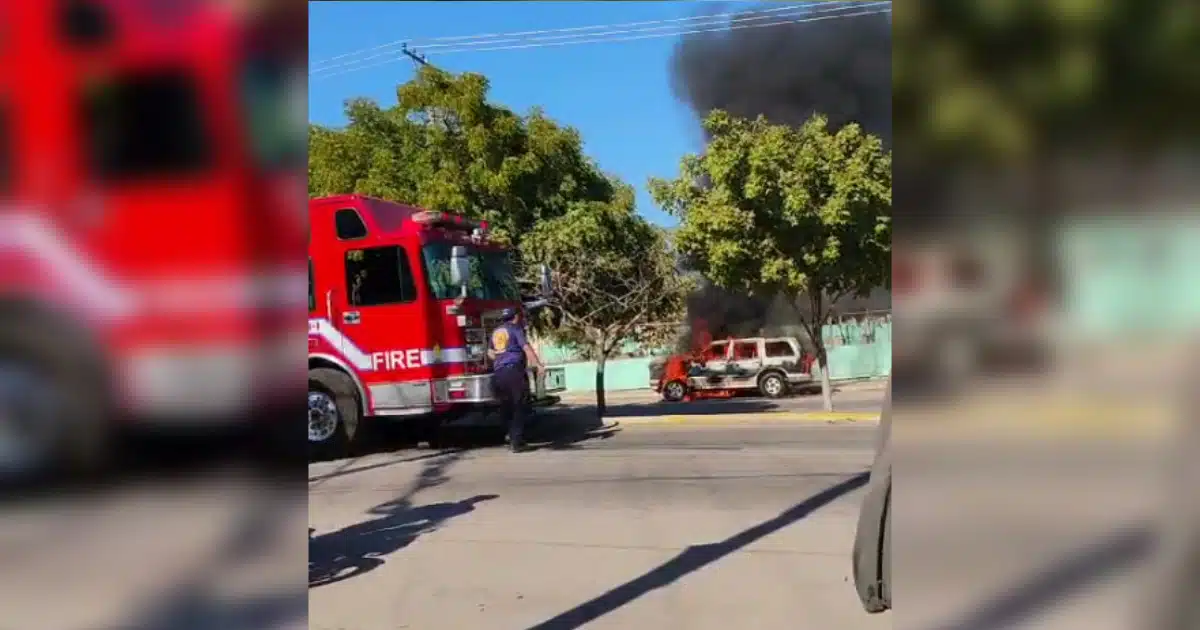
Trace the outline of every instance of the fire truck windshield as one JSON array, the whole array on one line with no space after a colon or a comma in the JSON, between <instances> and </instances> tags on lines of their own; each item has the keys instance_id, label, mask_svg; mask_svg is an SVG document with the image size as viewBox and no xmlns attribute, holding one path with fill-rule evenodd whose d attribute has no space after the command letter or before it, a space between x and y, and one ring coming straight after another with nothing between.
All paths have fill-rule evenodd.
<instances>
[{"instance_id":1,"label":"fire truck windshield","mask_svg":"<svg viewBox=\"0 0 1200 630\"><path fill-rule=\"evenodd\" d=\"M260 167L271 169L292 168L302 165L307 156L303 133L296 130L304 129L304 121L298 119L297 108L306 106L299 96L304 94L304 86L298 85L289 66L266 55L251 56L241 71L240 82L246 124L255 163Z\"/></svg>"},{"instance_id":2,"label":"fire truck windshield","mask_svg":"<svg viewBox=\"0 0 1200 630\"><path fill-rule=\"evenodd\" d=\"M467 297L486 300L509 301L520 301L520 293L511 259L507 251L499 250L482 250L470 248L470 278L468 284ZM438 299L450 299L458 297L462 291L451 282L451 253L452 245L448 243L427 243L422 250L430 292Z\"/></svg>"}]
</instances>

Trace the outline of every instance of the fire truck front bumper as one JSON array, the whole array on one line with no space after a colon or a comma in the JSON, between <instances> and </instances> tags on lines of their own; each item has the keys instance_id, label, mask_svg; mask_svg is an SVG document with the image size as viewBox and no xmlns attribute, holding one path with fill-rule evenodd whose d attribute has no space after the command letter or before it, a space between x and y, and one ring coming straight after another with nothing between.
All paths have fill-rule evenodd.
<instances>
[{"instance_id":1,"label":"fire truck front bumper","mask_svg":"<svg viewBox=\"0 0 1200 630\"><path fill-rule=\"evenodd\" d=\"M201 425L225 422L236 423L252 419L249 415L263 408L287 405L301 396L301 372L287 367L301 365L298 353L300 347L297 338L285 335L262 344L238 344L185 348L166 348L134 354L121 365L120 381L123 389L123 403L129 414L143 422L186 425L194 422Z\"/></svg>"},{"instance_id":2,"label":"fire truck front bumper","mask_svg":"<svg viewBox=\"0 0 1200 630\"><path fill-rule=\"evenodd\" d=\"M457 376L435 380L432 385L433 402L435 405L460 403L495 404L498 400L492 386L491 374ZM530 370L529 382L534 399L539 400L566 390L565 367L550 367L540 379Z\"/></svg>"},{"instance_id":3,"label":"fire truck front bumper","mask_svg":"<svg viewBox=\"0 0 1200 630\"><path fill-rule=\"evenodd\" d=\"M490 374L480 375L459 376L435 380L432 385L433 404L467 403L491 404L497 401Z\"/></svg>"}]
</instances>

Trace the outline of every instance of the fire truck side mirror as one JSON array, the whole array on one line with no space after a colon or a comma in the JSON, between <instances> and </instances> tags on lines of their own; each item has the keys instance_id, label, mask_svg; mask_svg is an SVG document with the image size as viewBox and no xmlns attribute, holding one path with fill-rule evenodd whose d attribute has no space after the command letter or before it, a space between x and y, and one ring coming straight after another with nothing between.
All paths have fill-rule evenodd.
<instances>
[{"instance_id":1,"label":"fire truck side mirror","mask_svg":"<svg viewBox=\"0 0 1200 630\"><path fill-rule=\"evenodd\" d=\"M466 286L469 280L470 270L467 248L465 246L457 245L451 248L450 271L451 281L455 286L462 287Z\"/></svg>"},{"instance_id":2,"label":"fire truck side mirror","mask_svg":"<svg viewBox=\"0 0 1200 630\"><path fill-rule=\"evenodd\" d=\"M553 283L549 266L542 264L539 269L539 289L542 298L550 298L553 294Z\"/></svg>"}]
</instances>

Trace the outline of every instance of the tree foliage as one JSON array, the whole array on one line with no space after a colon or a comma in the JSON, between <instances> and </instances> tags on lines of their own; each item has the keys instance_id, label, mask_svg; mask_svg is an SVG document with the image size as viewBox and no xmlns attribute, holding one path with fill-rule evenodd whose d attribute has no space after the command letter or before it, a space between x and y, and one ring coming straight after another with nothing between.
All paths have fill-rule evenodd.
<instances>
[{"instance_id":1,"label":"tree foliage","mask_svg":"<svg viewBox=\"0 0 1200 630\"><path fill-rule=\"evenodd\" d=\"M1200 68L1194 61L1200 53L1200 5L1176 0L991 0L983 2L933 0L897 6L893 13L893 104L898 140L907 152L938 155L943 161L968 159L981 162L1007 162L1060 151L1065 147L1091 149L1097 146L1155 146L1200 132L1200 125L1191 112L1200 94Z\"/></svg>"},{"instance_id":2,"label":"tree foliage","mask_svg":"<svg viewBox=\"0 0 1200 630\"><path fill-rule=\"evenodd\" d=\"M309 196L357 192L490 221L497 237L515 244L539 222L563 216L576 204L613 201L617 188L582 151L582 140L576 130L558 125L537 108L523 116L487 100L489 81L479 74L453 75L427 65L409 82L397 87L397 103L387 109L368 99L351 99L346 105L347 126L339 129L309 125Z\"/></svg>"},{"instance_id":3,"label":"tree foliage","mask_svg":"<svg viewBox=\"0 0 1200 630\"><path fill-rule=\"evenodd\" d=\"M594 202L576 205L563 216L539 224L523 242L523 259L531 263L545 263L553 269L555 296L546 315L556 320L555 338L584 350L597 364L598 410L603 414L603 372L606 359L626 342L657 343L675 334L675 328L653 324L681 321L686 296L692 287L688 279L680 274L663 232L634 212L633 190L623 186L616 201L608 203Z\"/></svg>"},{"instance_id":4,"label":"tree foliage","mask_svg":"<svg viewBox=\"0 0 1200 630\"><path fill-rule=\"evenodd\" d=\"M838 299L866 295L873 289L890 286L891 200L891 157L877 138L864 133L855 123L830 131L825 118L817 115L798 128L771 124L761 117L746 121L715 110L702 123L710 140L704 154L684 156L676 180L650 180L651 192L657 203L681 221L673 242L690 265L719 287L762 297L781 296L807 305L796 314L817 347L818 361L826 365L821 331Z\"/></svg>"}]
</instances>

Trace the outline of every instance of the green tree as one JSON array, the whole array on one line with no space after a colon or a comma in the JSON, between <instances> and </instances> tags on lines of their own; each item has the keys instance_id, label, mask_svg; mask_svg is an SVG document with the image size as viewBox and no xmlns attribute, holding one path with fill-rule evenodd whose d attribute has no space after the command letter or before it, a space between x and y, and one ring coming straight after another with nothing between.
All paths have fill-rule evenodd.
<instances>
[{"instance_id":1,"label":"green tree","mask_svg":"<svg viewBox=\"0 0 1200 630\"><path fill-rule=\"evenodd\" d=\"M539 224L523 242L523 258L531 264L544 263L551 267L556 293L544 315L554 320L553 338L583 350L596 364L597 413L602 418L606 410L604 378L606 362L619 347L630 342L647 344L660 343L675 332L670 326L653 325L681 320L686 297L692 288L689 279L680 274L662 231L649 223L635 212L632 189L622 185L614 202L588 202L575 205L565 215Z\"/></svg>"},{"instance_id":2,"label":"green tree","mask_svg":"<svg viewBox=\"0 0 1200 630\"><path fill-rule=\"evenodd\" d=\"M1061 146L1116 141L1157 143L1178 137L1181 124L1193 133L1200 130L1197 121L1179 115L1190 112L1200 93L1200 73L1192 61L1200 51L1200 7L1175 0L1006 0L972 3L934 0L898 8L894 13L894 54L893 87L896 118L903 121L906 151L909 142L966 150L969 154L1016 157Z\"/></svg>"},{"instance_id":3,"label":"green tree","mask_svg":"<svg viewBox=\"0 0 1200 630\"><path fill-rule=\"evenodd\" d=\"M412 80L397 87L397 103L387 109L368 99L352 99L346 103L347 124L339 129L309 125L309 195L318 196L356 192L420 206L430 209L455 212L490 222L497 237L515 244L539 222L564 215L575 202L611 202L616 192L611 180L582 152L582 141L576 129L560 126L537 108L522 116L487 100L489 84L485 77L471 73L454 75L427 65Z\"/></svg>"},{"instance_id":4,"label":"green tree","mask_svg":"<svg viewBox=\"0 0 1200 630\"><path fill-rule=\"evenodd\" d=\"M826 410L832 409L826 351L821 332L838 300L890 285L891 199L891 157L879 140L852 123L833 133L819 114L798 128L771 124L763 118L745 121L714 110L702 123L710 140L704 154L684 156L676 180L651 179L650 189L657 203L681 221L673 241L690 266L720 287L763 297L781 296L796 307L796 315L815 346Z\"/></svg>"},{"instance_id":5,"label":"green tree","mask_svg":"<svg viewBox=\"0 0 1200 630\"><path fill-rule=\"evenodd\" d=\"M923 168L924 189L946 188L960 169L996 168L1023 172L1035 188L1034 214L1056 211L1057 165L1065 159L1112 149L1149 151L1196 137L1200 123L1192 113L1200 97L1200 69L1194 61L1200 53L1200 5L1176 0L991 0L980 2L931 0L897 5L893 13L893 108L897 142L904 147L905 162L912 160Z\"/></svg>"}]
</instances>

